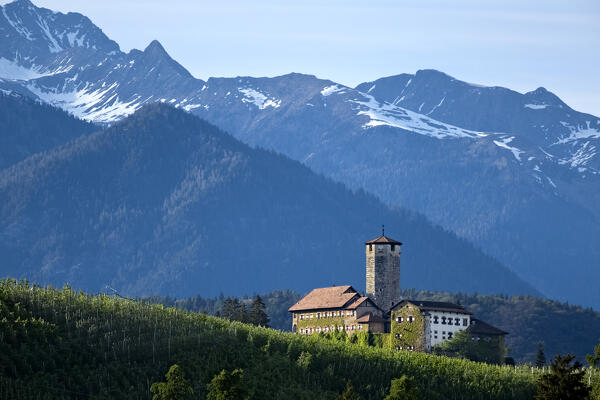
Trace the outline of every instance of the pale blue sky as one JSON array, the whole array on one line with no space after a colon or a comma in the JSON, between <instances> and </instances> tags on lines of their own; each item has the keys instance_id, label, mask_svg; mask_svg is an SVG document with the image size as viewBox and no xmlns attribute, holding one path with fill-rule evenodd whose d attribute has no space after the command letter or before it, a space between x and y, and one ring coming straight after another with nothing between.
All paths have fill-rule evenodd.
<instances>
[{"instance_id":1,"label":"pale blue sky","mask_svg":"<svg viewBox=\"0 0 600 400\"><path fill-rule=\"evenodd\" d=\"M382 0L357 1L351 0L330 1L238 0L231 1L171 0L32 0L37 5L61 11L76 11L85 14L126 51L135 48L143 49L152 39L158 39L170 54L195 76L204 79L213 76L273 76L291 72L309 73L351 86L380 77L427 68L435 68L466 81L487 85L505 86L523 92L543 86L554 92L575 109L600 116L600 0L541 0L537 1L485 0L426 1Z\"/></svg>"}]
</instances>

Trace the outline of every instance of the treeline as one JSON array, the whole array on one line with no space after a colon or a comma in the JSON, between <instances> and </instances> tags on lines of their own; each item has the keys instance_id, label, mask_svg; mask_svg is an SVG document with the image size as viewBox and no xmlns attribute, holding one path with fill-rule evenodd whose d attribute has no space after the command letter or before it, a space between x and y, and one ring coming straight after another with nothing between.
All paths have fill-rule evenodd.
<instances>
[{"instance_id":1,"label":"treeline","mask_svg":"<svg viewBox=\"0 0 600 400\"><path fill-rule=\"evenodd\" d=\"M197 296L181 299L174 299L168 296L164 297L159 296L145 297L140 300L148 303L161 304L165 306L170 307L217 316L221 316L230 320L234 320L253 323L253 321L249 321L245 315L249 309L253 309L253 302L256 297L242 296L237 298L227 297L222 294L220 296L212 298L206 298L201 296ZM291 330L291 318L288 308L299 300L302 296L297 293L290 290L277 290L263 294L259 296L264 305L264 310L269 320L269 326L275 329L286 331ZM226 306L227 302L233 302L233 304ZM254 325L267 325L258 323ZM246 310L241 310L242 305ZM238 311L231 310L236 308Z\"/></svg>"},{"instance_id":2,"label":"treeline","mask_svg":"<svg viewBox=\"0 0 600 400\"><path fill-rule=\"evenodd\" d=\"M502 367L418 353L402 352L363 345L331 340L316 336L307 337L177 309L104 295L89 295L69 289L42 288L5 279L0 285L0 398L23 399L150 399L151 383L163 381L165 374L174 363L184 370L197 398L206 399L208 386L212 379L223 371L244 370L244 386L250 399L334 399L346 390L348 380L361 400L382 399L389 393L392 380L403 376L414 379L420 399L533 399L541 370L527 367ZM592 369L586 371L592 383L597 386L600 374Z\"/></svg>"}]
</instances>

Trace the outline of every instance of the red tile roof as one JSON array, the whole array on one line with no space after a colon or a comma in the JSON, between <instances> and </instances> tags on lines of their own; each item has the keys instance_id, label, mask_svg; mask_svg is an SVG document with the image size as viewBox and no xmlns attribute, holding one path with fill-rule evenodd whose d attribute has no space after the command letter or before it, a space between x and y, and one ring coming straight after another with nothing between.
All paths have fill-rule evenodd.
<instances>
[{"instance_id":1,"label":"red tile roof","mask_svg":"<svg viewBox=\"0 0 600 400\"><path fill-rule=\"evenodd\" d=\"M331 287L314 289L287 310L291 312L295 311L324 309L341 308L352 302L360 297L356 290L347 284L346 286L335 286Z\"/></svg>"}]
</instances>

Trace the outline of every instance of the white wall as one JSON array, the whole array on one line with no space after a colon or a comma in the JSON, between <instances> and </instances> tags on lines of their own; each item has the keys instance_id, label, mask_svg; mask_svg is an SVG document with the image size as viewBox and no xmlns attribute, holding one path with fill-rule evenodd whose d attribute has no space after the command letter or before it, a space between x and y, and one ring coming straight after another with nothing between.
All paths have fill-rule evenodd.
<instances>
[{"instance_id":1,"label":"white wall","mask_svg":"<svg viewBox=\"0 0 600 400\"><path fill-rule=\"evenodd\" d=\"M429 311L428 323L426 327L426 342L429 342L429 349L434 346L443 342L449 339L449 333L454 334L459 331L464 330L470 325L470 315L461 313L436 311ZM452 318L452 325L447 324L442 324L442 317L448 318ZM459 317L460 325L455 325L455 319ZM463 319L467 320L466 325L463 324ZM437 317L437 323L435 323L435 317Z\"/></svg>"}]
</instances>

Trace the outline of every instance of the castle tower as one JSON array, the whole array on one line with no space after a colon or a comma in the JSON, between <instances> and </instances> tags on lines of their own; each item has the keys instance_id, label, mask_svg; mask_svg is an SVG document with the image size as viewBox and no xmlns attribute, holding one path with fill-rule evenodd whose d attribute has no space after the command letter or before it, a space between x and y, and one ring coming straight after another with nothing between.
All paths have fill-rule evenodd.
<instances>
[{"instance_id":1,"label":"castle tower","mask_svg":"<svg viewBox=\"0 0 600 400\"><path fill-rule=\"evenodd\" d=\"M386 237L382 227L382 236L365 243L366 247L366 295L374 300L377 305L385 311L389 310L395 302L400 301L400 247L402 243Z\"/></svg>"}]
</instances>

